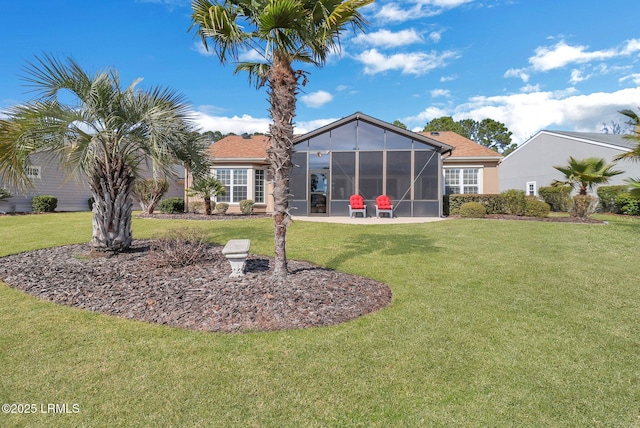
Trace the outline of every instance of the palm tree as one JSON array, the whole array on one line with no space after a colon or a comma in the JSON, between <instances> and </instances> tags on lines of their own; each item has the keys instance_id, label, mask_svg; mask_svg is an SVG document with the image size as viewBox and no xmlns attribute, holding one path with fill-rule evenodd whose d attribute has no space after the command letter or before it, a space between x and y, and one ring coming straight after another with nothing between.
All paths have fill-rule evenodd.
<instances>
[{"instance_id":1,"label":"palm tree","mask_svg":"<svg viewBox=\"0 0 640 428\"><path fill-rule=\"evenodd\" d=\"M610 178L624 172L612 169L616 164L606 164L605 158L598 158L594 157L577 160L570 156L569 161L567 166L555 166L553 167L565 175L567 181L556 181L553 185L569 185L578 191L580 195L586 195L588 190L592 190L596 185L608 183Z\"/></svg>"},{"instance_id":2,"label":"palm tree","mask_svg":"<svg viewBox=\"0 0 640 428\"><path fill-rule=\"evenodd\" d=\"M619 112L629 118L627 124L632 127L632 133L624 136L624 137L637 143L635 148L616 157L615 160L622 160L627 159L633 161L640 161L640 116L631 110L627 109ZM631 194L637 197L640 197L640 178L630 178L625 180L629 185Z\"/></svg>"},{"instance_id":3,"label":"palm tree","mask_svg":"<svg viewBox=\"0 0 640 428\"><path fill-rule=\"evenodd\" d=\"M230 60L239 61L239 54L248 51L256 53L262 58L262 62L240 62L234 72L248 71L250 80L260 87L267 84L272 122L269 129L271 145L268 155L274 175L274 213L275 257L273 276L275 281L284 282L287 275L286 248L286 227L291 222L288 210L289 182L293 144L293 121L299 84L306 84L307 72L292 69L292 63L298 61L321 67L325 62L329 53L339 47L340 35L350 23L355 31L364 30L366 23L358 9L373 2L373 0L323 0L319 1L301 0L224 0L212 2L208 0L192 0L192 28L196 27L199 35L206 49L212 48L223 65Z\"/></svg>"},{"instance_id":4,"label":"palm tree","mask_svg":"<svg viewBox=\"0 0 640 428\"><path fill-rule=\"evenodd\" d=\"M200 178L195 179L193 185L187 191L187 196L198 196L203 198L205 205L205 215L211 215L211 198L217 196L224 196L226 193L226 189L223 183L217 179L212 177Z\"/></svg>"},{"instance_id":5,"label":"palm tree","mask_svg":"<svg viewBox=\"0 0 640 428\"><path fill-rule=\"evenodd\" d=\"M57 158L72 176L87 177L94 200L92 246L101 250L118 251L128 248L132 241L131 227L132 197L134 182L140 175L143 164L151 165L155 175L169 177L173 174L171 167L189 154L188 163L195 165L202 161L204 154L190 139L194 129L188 115L189 109L182 96L171 90L158 87L145 91L136 88L141 79L122 89L116 70L108 69L90 77L71 57L65 61L46 55L27 65L25 80L40 95L36 100L8 109L8 118L0 122L0 174L4 180L22 189L33 186L26 174L30 155L36 152L48 153L52 158ZM61 99L73 98L71 103L64 104Z\"/></svg>"}]
</instances>

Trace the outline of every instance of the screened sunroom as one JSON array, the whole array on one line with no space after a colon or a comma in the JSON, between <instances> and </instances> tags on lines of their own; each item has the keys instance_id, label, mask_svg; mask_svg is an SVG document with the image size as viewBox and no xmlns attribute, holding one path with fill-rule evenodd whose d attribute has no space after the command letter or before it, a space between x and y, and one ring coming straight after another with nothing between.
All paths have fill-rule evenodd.
<instances>
[{"instance_id":1,"label":"screened sunroom","mask_svg":"<svg viewBox=\"0 0 640 428\"><path fill-rule=\"evenodd\" d=\"M388 195L392 202L394 215L398 217L438 217L442 215L442 155L452 151L452 147L429 138L395 126L360 113L355 114L296 138L292 160L294 165L290 180L292 214L307 216L349 216L349 200L351 195L358 194L364 198L369 216L375 212L375 198L381 195Z\"/></svg>"}]
</instances>

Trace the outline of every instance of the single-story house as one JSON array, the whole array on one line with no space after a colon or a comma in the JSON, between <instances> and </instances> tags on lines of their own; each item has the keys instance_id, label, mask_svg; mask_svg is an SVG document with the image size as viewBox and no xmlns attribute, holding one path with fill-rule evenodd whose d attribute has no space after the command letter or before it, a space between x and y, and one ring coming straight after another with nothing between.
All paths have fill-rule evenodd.
<instances>
[{"instance_id":1,"label":"single-story house","mask_svg":"<svg viewBox=\"0 0 640 428\"><path fill-rule=\"evenodd\" d=\"M69 178L67 171L62 169L56 159L43 153L38 153L31 156L32 165L28 172L35 188L24 193L17 190L0 181L0 188L7 188L13 194L11 198L0 201L0 211L7 212L32 212L32 198L41 195L48 195L55 196L58 201L56 211L90 211L88 200L92 196L86 177ZM184 193L184 168L176 166L174 170L177 176L170 180L170 188L164 197L182 197ZM134 204L134 209L138 208Z\"/></svg>"},{"instance_id":2,"label":"single-story house","mask_svg":"<svg viewBox=\"0 0 640 428\"><path fill-rule=\"evenodd\" d=\"M290 206L294 215L329 216L347 216L350 195L358 193L364 197L370 216L374 211L375 197L385 194L391 198L396 216L442 216L442 195L446 193L498 193L497 165L503 156L452 132L428 133L416 133L392 125L361 113L356 113L294 139L293 168L290 181ZM213 174L227 186L227 196L217 197L217 201L230 203L230 212L239 211L238 204L241 199L254 199L257 212L273 212L273 201L268 196L272 188L267 151L270 142L266 136L234 136L226 137L212 145L209 150L214 162Z\"/></svg>"},{"instance_id":3,"label":"single-story house","mask_svg":"<svg viewBox=\"0 0 640 428\"><path fill-rule=\"evenodd\" d=\"M579 160L591 157L604 158L607 163L613 163L615 157L631 150L637 144L619 134L607 134L542 130L525 142L503 159L500 165L500 191L515 189L523 190L530 195L537 195L539 187L549 186L554 180L565 180L564 175L558 171L553 166L567 166L570 156ZM612 178L608 184L613 185L624 184L624 179L640 177L640 164L629 161L619 161L614 168L625 172Z\"/></svg>"}]
</instances>

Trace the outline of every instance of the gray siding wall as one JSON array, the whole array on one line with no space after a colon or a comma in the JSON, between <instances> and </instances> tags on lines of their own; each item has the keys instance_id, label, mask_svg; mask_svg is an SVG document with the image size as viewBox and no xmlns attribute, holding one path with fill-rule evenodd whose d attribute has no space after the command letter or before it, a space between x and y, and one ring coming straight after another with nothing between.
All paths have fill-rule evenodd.
<instances>
[{"instance_id":1,"label":"gray siding wall","mask_svg":"<svg viewBox=\"0 0 640 428\"><path fill-rule=\"evenodd\" d=\"M91 194L86 177L74 178L69 179L67 172L61 169L56 161L42 155L32 155L32 165L41 167L41 178L32 180L36 188L24 194L14 189L9 187L13 197L0 202L0 211L11 212L32 212L31 201L34 196L43 195L54 195L58 200L56 211L89 211L88 200ZM179 178L171 181L170 189L164 197L184 197L183 182L185 168L177 167L175 169ZM134 201L134 210L140 209L139 205ZM0 187L8 187L1 182Z\"/></svg>"},{"instance_id":2,"label":"gray siding wall","mask_svg":"<svg viewBox=\"0 0 640 428\"><path fill-rule=\"evenodd\" d=\"M526 182L536 182L536 188L547 186L555 180L563 180L564 176L552 167L567 165L570 156L579 159L594 157L604 158L609 162L613 162L614 157L624 152L622 149L617 149L546 133L539 133L516 151L505 158L499 166L499 172L500 191L512 189L526 190ZM626 172L611 179L610 185L624 184L625 178L640 178L640 164L629 161L620 161L615 168Z\"/></svg>"}]
</instances>

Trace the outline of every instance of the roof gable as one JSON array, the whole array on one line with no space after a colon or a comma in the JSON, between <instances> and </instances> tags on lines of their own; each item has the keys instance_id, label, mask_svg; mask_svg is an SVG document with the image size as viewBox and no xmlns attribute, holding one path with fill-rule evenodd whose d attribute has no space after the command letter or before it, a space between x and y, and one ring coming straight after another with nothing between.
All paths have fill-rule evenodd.
<instances>
[{"instance_id":1,"label":"roof gable","mask_svg":"<svg viewBox=\"0 0 640 428\"><path fill-rule=\"evenodd\" d=\"M625 152L633 149L638 144L624 135L618 134L589 133L585 132L556 131L548 130L542 130L521 144L504 159L506 159L517 153L524 147L541 136L545 135L549 135L582 143L611 148Z\"/></svg>"},{"instance_id":2,"label":"roof gable","mask_svg":"<svg viewBox=\"0 0 640 428\"><path fill-rule=\"evenodd\" d=\"M332 130L348 123L358 120L366 122L374 126L388 130L424 144L430 145L442 153L448 152L454 148L447 144L427 136L404 129L380 120L359 112L353 114L300 136L294 137L294 144L297 144Z\"/></svg>"}]
</instances>

